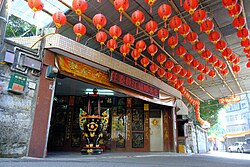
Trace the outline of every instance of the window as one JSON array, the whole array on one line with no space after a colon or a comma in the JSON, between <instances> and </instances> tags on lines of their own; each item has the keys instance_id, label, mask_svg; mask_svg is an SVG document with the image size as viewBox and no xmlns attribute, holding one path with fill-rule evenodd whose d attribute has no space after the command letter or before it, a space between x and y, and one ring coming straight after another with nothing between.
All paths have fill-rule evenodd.
<instances>
[{"instance_id":1,"label":"window","mask_svg":"<svg viewBox=\"0 0 250 167\"><path fill-rule=\"evenodd\" d=\"M239 103L231 104L230 107L230 111L233 111L240 110L240 103L238 102Z\"/></svg>"},{"instance_id":2,"label":"window","mask_svg":"<svg viewBox=\"0 0 250 167\"><path fill-rule=\"evenodd\" d=\"M241 102L241 108L244 109L250 107L248 105L248 101L246 100L242 101Z\"/></svg>"}]
</instances>

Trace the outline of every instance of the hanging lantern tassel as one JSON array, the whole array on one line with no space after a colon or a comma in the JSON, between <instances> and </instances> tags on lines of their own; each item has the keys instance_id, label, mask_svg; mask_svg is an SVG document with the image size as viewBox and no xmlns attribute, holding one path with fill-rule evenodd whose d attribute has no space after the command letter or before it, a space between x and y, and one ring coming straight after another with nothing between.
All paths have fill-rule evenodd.
<instances>
[{"instance_id":1,"label":"hanging lantern tassel","mask_svg":"<svg viewBox=\"0 0 250 167\"><path fill-rule=\"evenodd\" d=\"M120 23L122 20L122 12L120 12Z\"/></svg>"},{"instance_id":2,"label":"hanging lantern tassel","mask_svg":"<svg viewBox=\"0 0 250 167\"><path fill-rule=\"evenodd\" d=\"M136 28L136 34L138 34L138 25Z\"/></svg>"},{"instance_id":3,"label":"hanging lantern tassel","mask_svg":"<svg viewBox=\"0 0 250 167\"><path fill-rule=\"evenodd\" d=\"M180 0L180 5L182 8L183 5L182 0Z\"/></svg>"}]
</instances>

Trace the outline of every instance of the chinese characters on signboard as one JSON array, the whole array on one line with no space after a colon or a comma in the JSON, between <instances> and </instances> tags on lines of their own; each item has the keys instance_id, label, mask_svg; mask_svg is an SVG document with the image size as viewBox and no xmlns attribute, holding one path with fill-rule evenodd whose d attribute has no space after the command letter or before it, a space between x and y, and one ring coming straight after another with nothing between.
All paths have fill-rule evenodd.
<instances>
[{"instance_id":1,"label":"chinese characters on signboard","mask_svg":"<svg viewBox=\"0 0 250 167\"><path fill-rule=\"evenodd\" d=\"M159 88L158 88L146 83L134 78L121 73L116 71L111 70L110 77L110 81L125 87L135 90L153 97L159 97Z\"/></svg>"}]
</instances>

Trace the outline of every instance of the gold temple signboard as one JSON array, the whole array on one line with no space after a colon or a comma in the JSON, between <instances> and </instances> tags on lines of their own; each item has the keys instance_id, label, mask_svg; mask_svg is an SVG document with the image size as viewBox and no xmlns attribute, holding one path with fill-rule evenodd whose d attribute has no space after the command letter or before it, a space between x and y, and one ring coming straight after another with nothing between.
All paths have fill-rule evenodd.
<instances>
[{"instance_id":1,"label":"gold temple signboard","mask_svg":"<svg viewBox=\"0 0 250 167\"><path fill-rule=\"evenodd\" d=\"M59 69L63 71L71 74L75 76L79 77L98 83L108 86L111 86L109 79L109 75L108 73L97 69L93 67L89 66L85 64L69 58L64 56L57 56L57 60L56 58L57 64Z\"/></svg>"}]
</instances>

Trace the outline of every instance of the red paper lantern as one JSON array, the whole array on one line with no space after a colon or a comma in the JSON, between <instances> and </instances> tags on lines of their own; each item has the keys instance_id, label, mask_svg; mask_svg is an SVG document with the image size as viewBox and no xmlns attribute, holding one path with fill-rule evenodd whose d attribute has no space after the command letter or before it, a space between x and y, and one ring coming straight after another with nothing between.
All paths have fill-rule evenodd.
<instances>
[{"instance_id":1,"label":"red paper lantern","mask_svg":"<svg viewBox=\"0 0 250 167\"><path fill-rule=\"evenodd\" d=\"M206 77L202 74L199 74L197 78L200 82L203 82L205 78Z\"/></svg>"},{"instance_id":2,"label":"red paper lantern","mask_svg":"<svg viewBox=\"0 0 250 167\"><path fill-rule=\"evenodd\" d=\"M102 49L102 46L105 42L107 39L107 34L106 33L102 31L98 31L98 33L96 35L96 39L100 44Z\"/></svg>"},{"instance_id":3,"label":"red paper lantern","mask_svg":"<svg viewBox=\"0 0 250 167\"><path fill-rule=\"evenodd\" d=\"M187 74L187 69L186 71L183 67L179 73L179 74L181 77L185 77Z\"/></svg>"},{"instance_id":4,"label":"red paper lantern","mask_svg":"<svg viewBox=\"0 0 250 167\"><path fill-rule=\"evenodd\" d=\"M197 69L198 65L199 67L200 62L196 59L194 59L191 63L190 65L195 69Z\"/></svg>"},{"instance_id":5,"label":"red paper lantern","mask_svg":"<svg viewBox=\"0 0 250 167\"><path fill-rule=\"evenodd\" d=\"M109 35L115 40L117 40L117 38L119 38L121 36L122 32L121 28L119 26L115 25L114 25L110 27L109 31Z\"/></svg>"},{"instance_id":6,"label":"red paper lantern","mask_svg":"<svg viewBox=\"0 0 250 167\"><path fill-rule=\"evenodd\" d=\"M59 28L65 24L66 24L67 20L66 22L66 16L61 12L57 12L52 15L53 21L55 23L57 30L57 32Z\"/></svg>"},{"instance_id":7,"label":"red paper lantern","mask_svg":"<svg viewBox=\"0 0 250 167\"><path fill-rule=\"evenodd\" d=\"M232 64L235 60L237 58L235 57L237 56L233 53L228 59Z\"/></svg>"},{"instance_id":8,"label":"red paper lantern","mask_svg":"<svg viewBox=\"0 0 250 167\"><path fill-rule=\"evenodd\" d=\"M205 32L206 34L210 34L211 30L212 32L214 28L214 23L210 20L208 19L204 21L201 25L201 30Z\"/></svg>"},{"instance_id":9,"label":"red paper lantern","mask_svg":"<svg viewBox=\"0 0 250 167\"><path fill-rule=\"evenodd\" d=\"M164 77L165 73L166 73L164 69L163 68L159 68L157 72L157 74L158 74L160 78Z\"/></svg>"},{"instance_id":10,"label":"red paper lantern","mask_svg":"<svg viewBox=\"0 0 250 167\"><path fill-rule=\"evenodd\" d=\"M201 55L201 57L205 58L206 60L210 60L208 59L212 56L212 52L209 50L207 49L203 51Z\"/></svg>"},{"instance_id":11,"label":"red paper lantern","mask_svg":"<svg viewBox=\"0 0 250 167\"><path fill-rule=\"evenodd\" d=\"M40 0L28 0L28 6L34 11L34 15L35 17L35 13L38 11L41 11L43 9L44 5L42 1Z\"/></svg>"},{"instance_id":12,"label":"red paper lantern","mask_svg":"<svg viewBox=\"0 0 250 167\"><path fill-rule=\"evenodd\" d=\"M204 22L207 17L207 14L205 10L198 9L200 10L196 10L192 16L194 21L200 25L200 24Z\"/></svg>"},{"instance_id":13,"label":"red paper lantern","mask_svg":"<svg viewBox=\"0 0 250 167\"><path fill-rule=\"evenodd\" d=\"M174 74L179 74L182 68L180 65L176 65L172 68L172 72L176 73Z\"/></svg>"},{"instance_id":14,"label":"red paper lantern","mask_svg":"<svg viewBox=\"0 0 250 167\"><path fill-rule=\"evenodd\" d=\"M192 71L191 73L190 68L188 68L186 76L187 78L191 78L192 76Z\"/></svg>"},{"instance_id":15,"label":"red paper lantern","mask_svg":"<svg viewBox=\"0 0 250 167\"><path fill-rule=\"evenodd\" d=\"M170 36L172 37L168 38L168 44L173 50L175 48L178 43L178 39L174 36Z\"/></svg>"},{"instance_id":16,"label":"red paper lantern","mask_svg":"<svg viewBox=\"0 0 250 167\"><path fill-rule=\"evenodd\" d=\"M180 27L182 23L182 21L179 17L175 15L175 16L172 17L169 23L171 29L173 29L176 33Z\"/></svg>"},{"instance_id":17,"label":"red paper lantern","mask_svg":"<svg viewBox=\"0 0 250 167\"><path fill-rule=\"evenodd\" d=\"M198 6L198 0L185 0L183 6L184 10L188 12L190 12L188 13L192 15L197 8Z\"/></svg>"},{"instance_id":18,"label":"red paper lantern","mask_svg":"<svg viewBox=\"0 0 250 167\"><path fill-rule=\"evenodd\" d=\"M172 73L168 71L168 72L165 73L165 78L169 81L170 81L173 75Z\"/></svg>"},{"instance_id":19,"label":"red paper lantern","mask_svg":"<svg viewBox=\"0 0 250 167\"><path fill-rule=\"evenodd\" d=\"M193 45L197 40L198 42L198 37L197 33L194 32L190 32L187 36L187 40Z\"/></svg>"},{"instance_id":20,"label":"red paper lantern","mask_svg":"<svg viewBox=\"0 0 250 167\"><path fill-rule=\"evenodd\" d=\"M250 59L246 65L247 68L250 68Z\"/></svg>"},{"instance_id":21,"label":"red paper lantern","mask_svg":"<svg viewBox=\"0 0 250 167\"><path fill-rule=\"evenodd\" d=\"M146 72L146 67L147 67L149 63L149 59L146 57L144 57L140 60L142 61L140 61L144 68L144 72Z\"/></svg>"},{"instance_id":22,"label":"red paper lantern","mask_svg":"<svg viewBox=\"0 0 250 167\"><path fill-rule=\"evenodd\" d=\"M180 58L184 58L183 57L187 52L188 51L184 48L186 47L180 46L176 49L176 54L180 56Z\"/></svg>"},{"instance_id":23,"label":"red paper lantern","mask_svg":"<svg viewBox=\"0 0 250 167\"><path fill-rule=\"evenodd\" d=\"M232 68L233 71L237 74L240 72L241 68L239 65L234 65Z\"/></svg>"},{"instance_id":24,"label":"red paper lantern","mask_svg":"<svg viewBox=\"0 0 250 167\"><path fill-rule=\"evenodd\" d=\"M107 22L106 18L103 14L99 13L100 14L96 14L93 18L92 20L94 25L98 30L98 31L103 28L106 24Z\"/></svg>"},{"instance_id":25,"label":"red paper lantern","mask_svg":"<svg viewBox=\"0 0 250 167\"><path fill-rule=\"evenodd\" d=\"M213 78L217 75L216 74L215 71L211 70L210 69L209 76Z\"/></svg>"},{"instance_id":26,"label":"red paper lantern","mask_svg":"<svg viewBox=\"0 0 250 167\"><path fill-rule=\"evenodd\" d=\"M164 28L162 28L156 33L158 34L158 38L162 41L162 46L164 50L164 43L167 38L168 38L169 34L168 30Z\"/></svg>"},{"instance_id":27,"label":"red paper lantern","mask_svg":"<svg viewBox=\"0 0 250 167\"><path fill-rule=\"evenodd\" d=\"M133 58L135 62L135 65L137 65L137 61L140 56L141 53L136 49L134 49L131 53L131 55Z\"/></svg>"},{"instance_id":28,"label":"red paper lantern","mask_svg":"<svg viewBox=\"0 0 250 167\"><path fill-rule=\"evenodd\" d=\"M123 40L124 44L125 44L129 47L134 44L134 42L135 40L133 35L129 33L128 32L125 36L124 34Z\"/></svg>"},{"instance_id":29,"label":"red paper lantern","mask_svg":"<svg viewBox=\"0 0 250 167\"><path fill-rule=\"evenodd\" d=\"M107 41L107 49L108 47L111 53L111 57L112 56L112 52L117 48L117 44L116 40L112 39L111 39Z\"/></svg>"},{"instance_id":30,"label":"red paper lantern","mask_svg":"<svg viewBox=\"0 0 250 167\"><path fill-rule=\"evenodd\" d=\"M230 48L227 48L222 52L222 56L225 58L227 58L231 56L233 52L232 51Z\"/></svg>"},{"instance_id":31,"label":"red paper lantern","mask_svg":"<svg viewBox=\"0 0 250 167\"><path fill-rule=\"evenodd\" d=\"M237 34L238 38L242 39L242 41L245 41L248 37L249 33L247 28L243 28L240 30L238 30Z\"/></svg>"},{"instance_id":32,"label":"red paper lantern","mask_svg":"<svg viewBox=\"0 0 250 167\"><path fill-rule=\"evenodd\" d=\"M237 55L236 58L233 62L234 65L238 65L240 63L240 59Z\"/></svg>"},{"instance_id":33,"label":"red paper lantern","mask_svg":"<svg viewBox=\"0 0 250 167\"><path fill-rule=\"evenodd\" d=\"M183 86L184 82L183 80L179 79L177 79L176 85L178 85L177 89L179 89L179 87Z\"/></svg>"},{"instance_id":34,"label":"red paper lantern","mask_svg":"<svg viewBox=\"0 0 250 167\"><path fill-rule=\"evenodd\" d=\"M220 33L216 31L214 31L210 32L210 34L208 36L209 40L213 43L215 44L219 41L221 37Z\"/></svg>"},{"instance_id":35,"label":"red paper lantern","mask_svg":"<svg viewBox=\"0 0 250 167\"><path fill-rule=\"evenodd\" d=\"M149 45L147 49L148 53L152 56L152 60L153 62L153 58L156 53L157 53L158 49L156 45L152 44L150 46Z\"/></svg>"},{"instance_id":36,"label":"red paper lantern","mask_svg":"<svg viewBox=\"0 0 250 167\"><path fill-rule=\"evenodd\" d=\"M178 77L174 74L173 73L170 81L170 82L175 83L177 82Z\"/></svg>"},{"instance_id":37,"label":"red paper lantern","mask_svg":"<svg viewBox=\"0 0 250 167\"><path fill-rule=\"evenodd\" d=\"M159 54L157 57L157 61L162 65L166 60L166 56L163 54Z\"/></svg>"},{"instance_id":38,"label":"red paper lantern","mask_svg":"<svg viewBox=\"0 0 250 167\"><path fill-rule=\"evenodd\" d=\"M216 44L215 46L216 50L220 51L221 52L222 52L226 49L227 45L227 43L223 40L219 40Z\"/></svg>"},{"instance_id":39,"label":"red paper lantern","mask_svg":"<svg viewBox=\"0 0 250 167\"><path fill-rule=\"evenodd\" d=\"M223 70L227 68L226 63L222 62L222 67L221 65L220 69Z\"/></svg>"},{"instance_id":40,"label":"red paper lantern","mask_svg":"<svg viewBox=\"0 0 250 167\"><path fill-rule=\"evenodd\" d=\"M173 66L174 68L174 64L171 60L167 60L165 64L165 66L168 70L168 71L172 70Z\"/></svg>"},{"instance_id":41,"label":"red paper lantern","mask_svg":"<svg viewBox=\"0 0 250 167\"><path fill-rule=\"evenodd\" d=\"M73 0L72 3L72 7L75 12L79 17L79 22L81 22L81 17L82 13L83 13L87 10L88 6L88 4L86 0Z\"/></svg>"},{"instance_id":42,"label":"red paper lantern","mask_svg":"<svg viewBox=\"0 0 250 167\"><path fill-rule=\"evenodd\" d=\"M197 71L198 69L201 73L204 69L205 67L201 62L197 68Z\"/></svg>"},{"instance_id":43,"label":"red paper lantern","mask_svg":"<svg viewBox=\"0 0 250 167\"><path fill-rule=\"evenodd\" d=\"M245 48L243 49L244 53L249 54L250 54L250 49L249 48Z\"/></svg>"},{"instance_id":44,"label":"red paper lantern","mask_svg":"<svg viewBox=\"0 0 250 167\"><path fill-rule=\"evenodd\" d=\"M120 13L120 21L122 21L122 13L126 11L128 9L129 5L129 0L115 0L114 2L114 6L116 10Z\"/></svg>"},{"instance_id":45,"label":"red paper lantern","mask_svg":"<svg viewBox=\"0 0 250 167\"><path fill-rule=\"evenodd\" d=\"M233 23L233 26L239 30L240 30L244 27L246 23L246 19L242 16L240 16L234 19L232 25Z\"/></svg>"},{"instance_id":46,"label":"red paper lantern","mask_svg":"<svg viewBox=\"0 0 250 167\"><path fill-rule=\"evenodd\" d=\"M246 56L250 61L250 54L246 54Z\"/></svg>"},{"instance_id":47,"label":"red paper lantern","mask_svg":"<svg viewBox=\"0 0 250 167\"><path fill-rule=\"evenodd\" d=\"M222 2L223 6L229 10L232 10L233 8L236 4L238 0L222 0Z\"/></svg>"},{"instance_id":48,"label":"red paper lantern","mask_svg":"<svg viewBox=\"0 0 250 167\"><path fill-rule=\"evenodd\" d=\"M196 42L193 46L194 51L195 49L200 55L205 49L205 44L201 41Z\"/></svg>"},{"instance_id":49,"label":"red paper lantern","mask_svg":"<svg viewBox=\"0 0 250 167\"><path fill-rule=\"evenodd\" d=\"M250 48L250 39L249 38L245 39L247 40L241 41L241 45L242 47L247 49L248 51Z\"/></svg>"},{"instance_id":50,"label":"red paper lantern","mask_svg":"<svg viewBox=\"0 0 250 167\"><path fill-rule=\"evenodd\" d=\"M229 72L227 68L223 70L221 70L221 73L225 78L226 74L227 76Z\"/></svg>"},{"instance_id":51,"label":"red paper lantern","mask_svg":"<svg viewBox=\"0 0 250 167\"><path fill-rule=\"evenodd\" d=\"M209 58L208 62L209 60L209 64L210 62L213 66L217 63L218 59L215 55L213 55Z\"/></svg>"},{"instance_id":52,"label":"red paper lantern","mask_svg":"<svg viewBox=\"0 0 250 167\"><path fill-rule=\"evenodd\" d=\"M187 54L184 56L184 60L187 64L191 64L194 59L194 58L191 54Z\"/></svg>"},{"instance_id":53,"label":"red paper lantern","mask_svg":"<svg viewBox=\"0 0 250 167\"><path fill-rule=\"evenodd\" d=\"M167 19L171 16L172 12L172 8L168 5L166 4L162 4L158 9L158 14L160 18L164 21L164 26L166 29L166 23Z\"/></svg>"},{"instance_id":54,"label":"red paper lantern","mask_svg":"<svg viewBox=\"0 0 250 167\"><path fill-rule=\"evenodd\" d=\"M182 38L187 38L186 37L190 32L191 30L189 25L187 24L182 24L178 30L178 32L184 37ZM185 39L184 40L185 43Z\"/></svg>"},{"instance_id":55,"label":"red paper lantern","mask_svg":"<svg viewBox=\"0 0 250 167\"><path fill-rule=\"evenodd\" d=\"M120 51L122 54L124 58L124 62L125 60L125 58L128 53L129 53L130 49L130 47L129 47L125 44L124 44L120 46Z\"/></svg>"},{"instance_id":56,"label":"red paper lantern","mask_svg":"<svg viewBox=\"0 0 250 167\"><path fill-rule=\"evenodd\" d=\"M150 71L155 74L156 72L159 68L155 63L154 63L150 65Z\"/></svg>"},{"instance_id":57,"label":"red paper lantern","mask_svg":"<svg viewBox=\"0 0 250 167\"><path fill-rule=\"evenodd\" d=\"M232 10L228 10L228 14L232 17L236 18L241 14L242 10L242 6L239 4L235 4L237 5L233 6Z\"/></svg>"},{"instance_id":58,"label":"red paper lantern","mask_svg":"<svg viewBox=\"0 0 250 167\"><path fill-rule=\"evenodd\" d=\"M218 59L219 60L215 63L215 67L220 68L222 67L223 63L222 61Z\"/></svg>"},{"instance_id":59,"label":"red paper lantern","mask_svg":"<svg viewBox=\"0 0 250 167\"><path fill-rule=\"evenodd\" d=\"M81 37L84 35L85 35L86 31L86 27L81 23L78 23L74 25L73 30L76 35L76 41L78 41L79 42Z\"/></svg>"},{"instance_id":60,"label":"red paper lantern","mask_svg":"<svg viewBox=\"0 0 250 167\"><path fill-rule=\"evenodd\" d=\"M192 85L194 83L194 79L192 78L188 78L187 81L189 85Z\"/></svg>"},{"instance_id":61,"label":"red paper lantern","mask_svg":"<svg viewBox=\"0 0 250 167\"><path fill-rule=\"evenodd\" d=\"M133 22L136 26L137 27L136 32L137 35L138 31L138 27L143 23L145 19L145 15L139 10L135 10L137 11L133 12L131 18Z\"/></svg>"},{"instance_id":62,"label":"red paper lantern","mask_svg":"<svg viewBox=\"0 0 250 167\"><path fill-rule=\"evenodd\" d=\"M203 74L208 75L210 71L209 67L207 66L206 65L202 71Z\"/></svg>"},{"instance_id":63,"label":"red paper lantern","mask_svg":"<svg viewBox=\"0 0 250 167\"><path fill-rule=\"evenodd\" d=\"M139 40L138 42L137 40L135 47L140 53L144 51L146 48L146 44L143 40Z\"/></svg>"},{"instance_id":64,"label":"red paper lantern","mask_svg":"<svg viewBox=\"0 0 250 167\"><path fill-rule=\"evenodd\" d=\"M146 30L149 34L150 36L151 44L153 42L152 39L152 35L157 31L158 27L158 25L155 21L151 20L150 21L146 23Z\"/></svg>"},{"instance_id":65,"label":"red paper lantern","mask_svg":"<svg viewBox=\"0 0 250 167\"><path fill-rule=\"evenodd\" d=\"M157 1L155 0L144 0L150 7L150 13L152 13L152 5Z\"/></svg>"}]
</instances>

